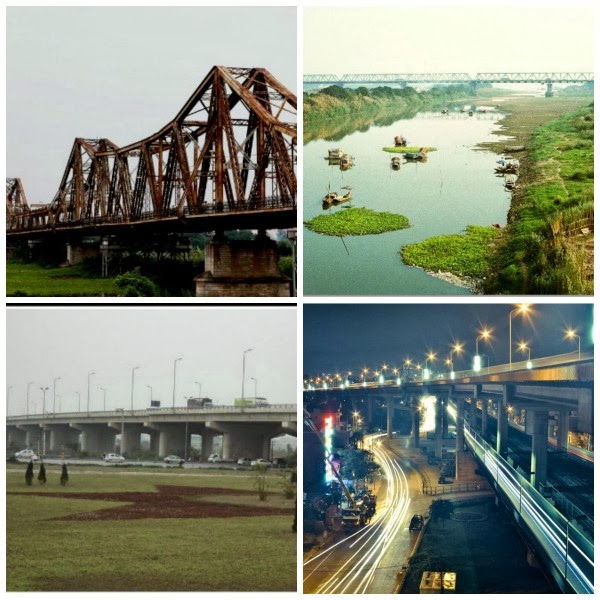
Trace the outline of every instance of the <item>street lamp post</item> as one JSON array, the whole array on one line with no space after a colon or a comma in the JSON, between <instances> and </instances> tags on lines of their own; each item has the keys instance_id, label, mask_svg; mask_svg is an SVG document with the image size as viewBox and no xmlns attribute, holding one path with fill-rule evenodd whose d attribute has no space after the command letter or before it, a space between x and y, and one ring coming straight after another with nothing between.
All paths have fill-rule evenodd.
<instances>
[{"instance_id":1,"label":"street lamp post","mask_svg":"<svg viewBox=\"0 0 600 600\"><path fill-rule=\"evenodd\" d=\"M100 388L103 392L103 411L106 412L106 388L102 387Z\"/></svg>"},{"instance_id":2,"label":"street lamp post","mask_svg":"<svg viewBox=\"0 0 600 600\"><path fill-rule=\"evenodd\" d=\"M573 338L577 338L578 342L578 360L582 359L581 358L581 339L579 335L577 335L575 330L571 329L570 329L566 331L566 335L569 339L573 340Z\"/></svg>"},{"instance_id":3,"label":"street lamp post","mask_svg":"<svg viewBox=\"0 0 600 600\"><path fill-rule=\"evenodd\" d=\"M26 414L28 417L29 413L29 408L30 390L30 386L34 383L32 382L28 382L27 385L26 407Z\"/></svg>"},{"instance_id":4,"label":"street lamp post","mask_svg":"<svg viewBox=\"0 0 600 600\"><path fill-rule=\"evenodd\" d=\"M451 375L451 379L454 379L455 377L454 369L453 364L453 352L457 352L458 355L462 350L462 346L458 343L454 343L456 344L452 347L450 354L450 359Z\"/></svg>"},{"instance_id":5,"label":"street lamp post","mask_svg":"<svg viewBox=\"0 0 600 600\"><path fill-rule=\"evenodd\" d=\"M531 350L527 345L525 342L521 342L520 344L519 342L519 349L523 352L527 352L528 354L527 367L528 369L532 368L531 357Z\"/></svg>"},{"instance_id":6,"label":"street lamp post","mask_svg":"<svg viewBox=\"0 0 600 600\"><path fill-rule=\"evenodd\" d=\"M198 398L201 399L202 397L201 393L202 385L200 382L196 381L195 384L198 385Z\"/></svg>"},{"instance_id":7,"label":"street lamp post","mask_svg":"<svg viewBox=\"0 0 600 600\"><path fill-rule=\"evenodd\" d=\"M246 354L252 351L254 349L252 348L248 349L246 349L243 353L243 364L242 385L242 403L243 405L244 397L244 393L245 373L245 366Z\"/></svg>"},{"instance_id":8,"label":"street lamp post","mask_svg":"<svg viewBox=\"0 0 600 600\"><path fill-rule=\"evenodd\" d=\"M81 412L81 396L80 392L74 392L77 394L78 398L78 412Z\"/></svg>"},{"instance_id":9,"label":"street lamp post","mask_svg":"<svg viewBox=\"0 0 600 600\"><path fill-rule=\"evenodd\" d=\"M478 372L481 368L481 358L479 354L478 347L479 339L483 339L487 340L491 334L491 330L484 329L481 333L476 339L476 353L474 359L474 371Z\"/></svg>"},{"instance_id":10,"label":"street lamp post","mask_svg":"<svg viewBox=\"0 0 600 600\"><path fill-rule=\"evenodd\" d=\"M435 358L435 354L431 352L427 355L425 363L425 368L423 372L423 379L428 379L429 377L428 361L431 360L433 361Z\"/></svg>"},{"instance_id":11,"label":"street lamp post","mask_svg":"<svg viewBox=\"0 0 600 600\"><path fill-rule=\"evenodd\" d=\"M180 357L174 360L174 368L173 389L173 409L175 408L175 404L176 386L176 367L178 362L182 360L182 357Z\"/></svg>"},{"instance_id":12,"label":"street lamp post","mask_svg":"<svg viewBox=\"0 0 600 600\"><path fill-rule=\"evenodd\" d=\"M150 406L152 406L153 398L153 389L151 385L147 384L146 383L146 388L147 386L150 390Z\"/></svg>"},{"instance_id":13,"label":"street lamp post","mask_svg":"<svg viewBox=\"0 0 600 600\"><path fill-rule=\"evenodd\" d=\"M254 397L256 402L257 394L257 379L253 377L250 379L254 381L254 387L255 395Z\"/></svg>"},{"instance_id":14,"label":"street lamp post","mask_svg":"<svg viewBox=\"0 0 600 600\"><path fill-rule=\"evenodd\" d=\"M133 412L134 408L134 383L135 379L134 378L135 372L138 368L139 370L139 365L134 367L133 366L131 373L131 412Z\"/></svg>"},{"instance_id":15,"label":"street lamp post","mask_svg":"<svg viewBox=\"0 0 600 600\"><path fill-rule=\"evenodd\" d=\"M513 314L519 314L517 313L526 314L529 310L529 304L520 304L517 308L510 311L509 316L509 370L512 370L512 318Z\"/></svg>"},{"instance_id":16,"label":"street lamp post","mask_svg":"<svg viewBox=\"0 0 600 600\"><path fill-rule=\"evenodd\" d=\"M55 415L56 411L56 382L62 378L60 377L55 377L53 381L53 412Z\"/></svg>"},{"instance_id":17,"label":"street lamp post","mask_svg":"<svg viewBox=\"0 0 600 600\"><path fill-rule=\"evenodd\" d=\"M95 375L95 372L90 372L89 374L88 372L87 385L87 412L89 415L90 409L90 379L92 375Z\"/></svg>"},{"instance_id":18,"label":"street lamp post","mask_svg":"<svg viewBox=\"0 0 600 600\"><path fill-rule=\"evenodd\" d=\"M46 403L45 405L46 397L46 391L50 388L46 386L47 387L39 387L43 394L43 409L42 413L43 417L42 422L42 456L45 456L46 444L46 431L45 427L46 425L45 421L46 413Z\"/></svg>"}]
</instances>

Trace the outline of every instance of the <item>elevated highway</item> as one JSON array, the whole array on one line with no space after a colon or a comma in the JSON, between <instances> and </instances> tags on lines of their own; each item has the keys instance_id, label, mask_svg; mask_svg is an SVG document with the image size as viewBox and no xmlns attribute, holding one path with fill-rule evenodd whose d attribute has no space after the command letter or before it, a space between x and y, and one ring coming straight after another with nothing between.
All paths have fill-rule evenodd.
<instances>
[{"instance_id":1,"label":"elevated highway","mask_svg":"<svg viewBox=\"0 0 600 600\"><path fill-rule=\"evenodd\" d=\"M116 436L121 435L120 450L124 455L140 449L141 434L149 434L152 451L162 457L169 454L184 454L184 449L190 447L190 435L200 435L202 439L202 458L206 460L213 450L213 441L216 436L223 436L223 458L232 460L242 457L269 457L270 439L284 434L297 435L297 408L294 403L259 407L216 406L208 408L190 409L186 408L133 410L122 410L12 416L6 418L7 445L18 445L38 450L41 454L62 452L68 447L79 446L81 451L96 455L115 451Z\"/></svg>"}]
</instances>

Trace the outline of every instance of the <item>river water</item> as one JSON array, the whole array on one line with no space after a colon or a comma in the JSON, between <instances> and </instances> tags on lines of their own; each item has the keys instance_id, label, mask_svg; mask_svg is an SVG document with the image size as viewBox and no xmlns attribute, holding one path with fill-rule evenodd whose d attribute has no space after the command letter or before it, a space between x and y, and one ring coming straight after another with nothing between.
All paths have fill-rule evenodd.
<instances>
[{"instance_id":1,"label":"river water","mask_svg":"<svg viewBox=\"0 0 600 600\"><path fill-rule=\"evenodd\" d=\"M457 110L443 116L440 111L418 113L412 118L400 118L391 124L364 126L358 131L333 135L330 140L316 139L304 145L303 210L304 221L323 213L322 199L328 190L343 192L343 186L351 185L353 201L327 209L332 213L352 206L403 214L409 218L411 228L377 235L336 237L317 234L304 227L303 263L304 295L468 295L470 290L453 285L416 268L403 265L399 253L402 246L442 234L462 233L469 224L480 225L505 224L510 203L510 193L505 190L503 179L493 173L499 155L476 148L479 143L499 140L493 133L503 115L496 112L476 113L472 116ZM394 137L400 134L407 138L409 146L436 147L425 163L405 162L397 172L390 168L391 155L381 149L393 145ZM355 166L345 172L325 159L332 148L339 148L355 158Z\"/></svg>"}]
</instances>

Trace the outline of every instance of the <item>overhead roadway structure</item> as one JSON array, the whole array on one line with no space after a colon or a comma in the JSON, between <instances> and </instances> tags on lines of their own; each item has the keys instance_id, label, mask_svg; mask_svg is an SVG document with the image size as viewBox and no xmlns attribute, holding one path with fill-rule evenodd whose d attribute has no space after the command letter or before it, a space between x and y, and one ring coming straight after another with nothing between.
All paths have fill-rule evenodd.
<instances>
[{"instance_id":1,"label":"overhead roadway structure","mask_svg":"<svg viewBox=\"0 0 600 600\"><path fill-rule=\"evenodd\" d=\"M143 231L177 231L194 223L197 230L290 228L296 226L296 188L297 98L265 68L237 68L214 66L174 118L161 129L143 140L119 147L108 139L75 139L57 192L49 204L35 208L28 206L20 179L7 179L7 233L9 237L35 233L67 231L114 233L131 227Z\"/></svg>"}]
</instances>

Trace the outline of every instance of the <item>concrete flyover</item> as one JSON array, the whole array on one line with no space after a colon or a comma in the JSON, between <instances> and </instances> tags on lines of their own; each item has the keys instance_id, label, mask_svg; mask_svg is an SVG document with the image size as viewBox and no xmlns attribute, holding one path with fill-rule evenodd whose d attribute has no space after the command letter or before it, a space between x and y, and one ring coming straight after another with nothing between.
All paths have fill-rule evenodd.
<instances>
[{"instance_id":1,"label":"concrete flyover","mask_svg":"<svg viewBox=\"0 0 600 600\"><path fill-rule=\"evenodd\" d=\"M7 445L17 445L51 453L62 452L76 444L81 451L96 455L115 451L117 434L121 439L120 450L124 455L140 449L141 434L150 435L150 448L161 457L171 454L184 454L184 449L189 448L191 435L200 435L202 439L202 458L206 459L212 452L214 436L223 436L223 459L232 460L242 457L268 457L271 439L284 434L297 435L297 407L294 403L256 407L217 406L196 409L172 408L133 410L118 409L110 411L11 416L6 419Z\"/></svg>"}]
</instances>

